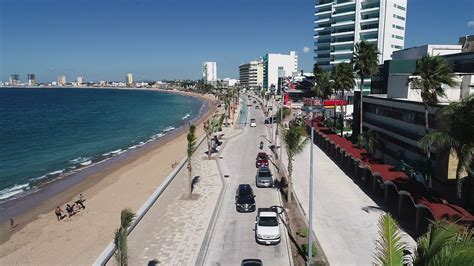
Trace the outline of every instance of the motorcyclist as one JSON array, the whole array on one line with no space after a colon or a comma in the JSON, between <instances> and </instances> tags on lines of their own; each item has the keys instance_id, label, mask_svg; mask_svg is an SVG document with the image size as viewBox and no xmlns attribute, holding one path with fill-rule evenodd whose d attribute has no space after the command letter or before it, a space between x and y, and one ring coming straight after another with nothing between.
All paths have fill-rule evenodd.
<instances>
[{"instance_id":1,"label":"motorcyclist","mask_svg":"<svg viewBox=\"0 0 474 266\"><path fill-rule=\"evenodd\" d=\"M263 149L263 141L261 141L260 144L260 149Z\"/></svg>"}]
</instances>

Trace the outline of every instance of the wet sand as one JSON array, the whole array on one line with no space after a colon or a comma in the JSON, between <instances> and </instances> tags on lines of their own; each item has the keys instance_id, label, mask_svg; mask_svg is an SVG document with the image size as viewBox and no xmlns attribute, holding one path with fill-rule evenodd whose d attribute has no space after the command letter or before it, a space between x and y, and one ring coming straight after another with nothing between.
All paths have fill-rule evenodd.
<instances>
[{"instance_id":1,"label":"wet sand","mask_svg":"<svg viewBox=\"0 0 474 266\"><path fill-rule=\"evenodd\" d=\"M120 223L120 211L125 208L129 208L136 212L169 173L174 162L178 162L185 156L187 127L182 127L152 143L134 152L105 163L96 169L86 169L78 174L74 179L66 178L48 185L49 187L42 190L45 195L25 199L24 206L30 206L13 218L18 225L12 230L8 221L0 225L0 265L21 264L91 264L105 247L113 238L114 231ZM59 205L65 211L65 204L76 201L81 192L84 196L86 209L69 218L58 221L54 213L54 208ZM213 98L196 94L171 91L175 93L197 97L206 101L208 107L194 123L198 124L198 136L203 135L202 122L215 112Z\"/></svg>"}]
</instances>

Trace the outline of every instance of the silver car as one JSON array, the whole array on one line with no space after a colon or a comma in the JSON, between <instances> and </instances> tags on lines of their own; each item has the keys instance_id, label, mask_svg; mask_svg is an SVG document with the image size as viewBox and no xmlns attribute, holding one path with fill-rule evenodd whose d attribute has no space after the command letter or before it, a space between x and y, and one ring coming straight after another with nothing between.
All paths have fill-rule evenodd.
<instances>
[{"instance_id":1,"label":"silver car","mask_svg":"<svg viewBox=\"0 0 474 266\"><path fill-rule=\"evenodd\" d=\"M269 168L265 166L263 166L258 168L256 176L256 186L259 187L273 187L274 182L273 180L273 176Z\"/></svg>"}]
</instances>

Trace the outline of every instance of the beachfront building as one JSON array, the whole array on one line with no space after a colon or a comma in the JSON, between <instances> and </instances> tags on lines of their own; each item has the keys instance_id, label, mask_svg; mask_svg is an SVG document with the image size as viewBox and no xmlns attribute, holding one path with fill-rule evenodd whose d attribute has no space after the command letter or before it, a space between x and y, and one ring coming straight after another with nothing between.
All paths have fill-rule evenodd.
<instances>
[{"instance_id":1,"label":"beachfront building","mask_svg":"<svg viewBox=\"0 0 474 266\"><path fill-rule=\"evenodd\" d=\"M18 86L20 82L20 79L18 74L13 74L11 75L10 76L9 81L9 85L12 86Z\"/></svg>"},{"instance_id":2,"label":"beachfront building","mask_svg":"<svg viewBox=\"0 0 474 266\"><path fill-rule=\"evenodd\" d=\"M426 173L428 164L431 168L433 189L455 198L455 177L457 160L447 150L431 150L431 164L427 163L426 153L420 148L419 141L425 134L424 104L421 99L419 90L412 90L409 80L416 68L417 60L426 54L435 55L440 55L453 65L457 85L450 87L443 85L447 97L438 97L439 105L428 107L430 131L436 131L439 127L436 114L439 109L451 102L455 102L474 93L474 52L461 53L461 46L443 45L426 45L419 47L415 47L395 52L392 57L395 59L385 61L377 75L372 78L372 94L363 97L363 125L365 130L372 129L378 133L378 141L375 156L384 162L393 165L407 165L419 173ZM354 124L353 128L357 131L359 123L359 111L355 110ZM471 198L471 204L474 204L474 198ZM360 104L355 103L356 110Z\"/></svg>"},{"instance_id":3,"label":"beachfront building","mask_svg":"<svg viewBox=\"0 0 474 266\"><path fill-rule=\"evenodd\" d=\"M27 78L28 84L29 86L33 86L37 84L36 78L35 74L27 74Z\"/></svg>"},{"instance_id":4,"label":"beachfront building","mask_svg":"<svg viewBox=\"0 0 474 266\"><path fill-rule=\"evenodd\" d=\"M391 58L393 52L404 48L407 0L317 0L315 7L315 37L314 59L315 63L324 69L331 70L335 64L343 62L350 62L352 58L355 44L363 40L373 44L378 48L379 53L379 62L382 63ZM366 94L370 93L370 79L368 79L364 88Z\"/></svg>"},{"instance_id":5,"label":"beachfront building","mask_svg":"<svg viewBox=\"0 0 474 266\"><path fill-rule=\"evenodd\" d=\"M202 75L205 83L214 84L217 80L217 69L216 62L203 62L202 67Z\"/></svg>"},{"instance_id":6,"label":"beachfront building","mask_svg":"<svg viewBox=\"0 0 474 266\"><path fill-rule=\"evenodd\" d=\"M297 75L298 67L298 57L295 51L290 51L289 54L275 54L267 53L263 58L263 88L267 90L267 91L271 90L278 91L281 84L282 77L283 78Z\"/></svg>"},{"instance_id":7,"label":"beachfront building","mask_svg":"<svg viewBox=\"0 0 474 266\"><path fill-rule=\"evenodd\" d=\"M126 76L126 82L125 82L128 87L132 87L133 85L133 77L132 73L128 73Z\"/></svg>"},{"instance_id":8,"label":"beachfront building","mask_svg":"<svg viewBox=\"0 0 474 266\"><path fill-rule=\"evenodd\" d=\"M253 61L239 65L239 78L241 86L246 89L257 89L262 87L263 85L263 61L259 60L260 61Z\"/></svg>"},{"instance_id":9,"label":"beachfront building","mask_svg":"<svg viewBox=\"0 0 474 266\"><path fill-rule=\"evenodd\" d=\"M76 80L78 86L80 86L84 83L84 79L83 76L78 76Z\"/></svg>"},{"instance_id":10,"label":"beachfront building","mask_svg":"<svg viewBox=\"0 0 474 266\"><path fill-rule=\"evenodd\" d=\"M66 77L65 75L61 75L59 76L58 76L57 80L57 84L58 86L62 86L66 85Z\"/></svg>"},{"instance_id":11,"label":"beachfront building","mask_svg":"<svg viewBox=\"0 0 474 266\"><path fill-rule=\"evenodd\" d=\"M458 44L462 45L462 51L465 52L474 52L474 35L467 35L469 36L460 37L459 40Z\"/></svg>"}]
</instances>

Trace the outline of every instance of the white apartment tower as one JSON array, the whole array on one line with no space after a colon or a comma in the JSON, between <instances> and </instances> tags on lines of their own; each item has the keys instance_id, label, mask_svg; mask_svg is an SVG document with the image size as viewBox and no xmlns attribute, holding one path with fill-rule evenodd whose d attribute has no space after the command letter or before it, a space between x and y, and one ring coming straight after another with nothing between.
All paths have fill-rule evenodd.
<instances>
[{"instance_id":1,"label":"white apartment tower","mask_svg":"<svg viewBox=\"0 0 474 266\"><path fill-rule=\"evenodd\" d=\"M202 67L202 74L205 82L216 82L217 80L217 71L216 62L203 62Z\"/></svg>"},{"instance_id":2,"label":"white apartment tower","mask_svg":"<svg viewBox=\"0 0 474 266\"><path fill-rule=\"evenodd\" d=\"M256 89L263 86L263 62L261 61L251 61L251 62L239 65L239 81L242 87L246 88L247 89Z\"/></svg>"},{"instance_id":3,"label":"white apartment tower","mask_svg":"<svg viewBox=\"0 0 474 266\"><path fill-rule=\"evenodd\" d=\"M407 0L316 0L315 13L315 44L314 57L315 63L325 69L332 69L333 66L341 62L349 62L352 58L355 44L363 40L376 45L379 51L379 63L381 64L386 60L391 59L392 52L403 49L404 45L406 18Z\"/></svg>"},{"instance_id":4,"label":"white apartment tower","mask_svg":"<svg viewBox=\"0 0 474 266\"><path fill-rule=\"evenodd\" d=\"M277 90L278 86L279 78L287 77L292 76L297 73L298 69L298 57L295 51L290 51L289 54L267 54L263 56L263 89L269 89L273 87Z\"/></svg>"}]
</instances>

